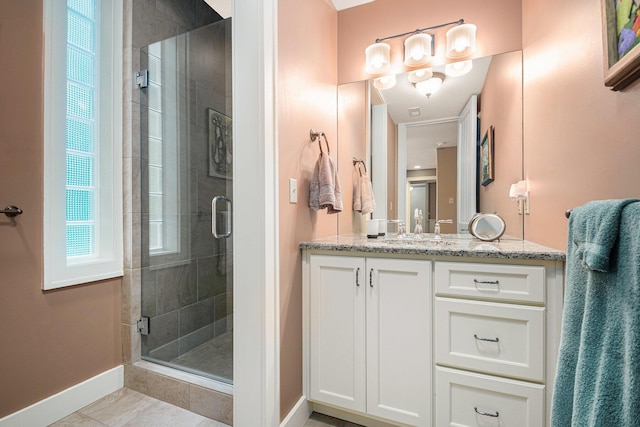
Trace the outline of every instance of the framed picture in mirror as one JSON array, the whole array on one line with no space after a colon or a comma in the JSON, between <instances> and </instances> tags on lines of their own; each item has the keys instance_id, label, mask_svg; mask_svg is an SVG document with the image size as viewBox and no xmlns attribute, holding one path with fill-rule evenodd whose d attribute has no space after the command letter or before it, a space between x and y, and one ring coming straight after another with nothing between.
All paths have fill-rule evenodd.
<instances>
[{"instance_id":1,"label":"framed picture in mirror","mask_svg":"<svg viewBox=\"0 0 640 427\"><path fill-rule=\"evenodd\" d=\"M604 63L605 85L615 91L623 89L640 77L640 8L637 0L601 0L603 32Z\"/></svg>"},{"instance_id":2,"label":"framed picture in mirror","mask_svg":"<svg viewBox=\"0 0 640 427\"><path fill-rule=\"evenodd\" d=\"M494 180L494 127L490 126L483 136L478 149L479 153L480 182L482 186L486 186Z\"/></svg>"}]
</instances>

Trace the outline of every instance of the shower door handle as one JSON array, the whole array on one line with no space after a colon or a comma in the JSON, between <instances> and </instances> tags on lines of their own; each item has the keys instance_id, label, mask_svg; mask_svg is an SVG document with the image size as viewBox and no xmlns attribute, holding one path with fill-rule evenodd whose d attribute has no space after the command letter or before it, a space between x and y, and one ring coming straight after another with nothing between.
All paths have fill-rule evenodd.
<instances>
[{"instance_id":1,"label":"shower door handle","mask_svg":"<svg viewBox=\"0 0 640 427\"><path fill-rule=\"evenodd\" d=\"M231 212L232 204L230 199L225 196L215 196L212 200L212 233L214 238L218 239L223 238L227 238L231 236ZM217 229L217 206L219 201L224 201L227 205L227 218L225 222L225 232L222 234L218 234Z\"/></svg>"}]
</instances>

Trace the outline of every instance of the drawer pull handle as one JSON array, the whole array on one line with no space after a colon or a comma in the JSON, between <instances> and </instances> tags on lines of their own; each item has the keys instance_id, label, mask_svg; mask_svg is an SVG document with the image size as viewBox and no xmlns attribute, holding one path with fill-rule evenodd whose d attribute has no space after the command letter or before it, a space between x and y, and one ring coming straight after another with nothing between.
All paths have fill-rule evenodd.
<instances>
[{"instance_id":1,"label":"drawer pull handle","mask_svg":"<svg viewBox=\"0 0 640 427\"><path fill-rule=\"evenodd\" d=\"M372 281L373 269L370 270L369 281L370 287L372 288L374 287Z\"/></svg>"},{"instance_id":2,"label":"drawer pull handle","mask_svg":"<svg viewBox=\"0 0 640 427\"><path fill-rule=\"evenodd\" d=\"M484 416L496 418L500 417L499 416L499 412L497 411L494 413L496 414L484 412L478 410L477 407L474 407L475 412L479 415Z\"/></svg>"},{"instance_id":3,"label":"drawer pull handle","mask_svg":"<svg viewBox=\"0 0 640 427\"><path fill-rule=\"evenodd\" d=\"M479 341L492 342L497 343L499 342L499 338L497 336L495 339L487 338L482 338L477 336L477 334L474 334L474 338Z\"/></svg>"},{"instance_id":4,"label":"drawer pull handle","mask_svg":"<svg viewBox=\"0 0 640 427\"><path fill-rule=\"evenodd\" d=\"M480 281L476 279L474 279L474 283L477 284L486 284L499 285L499 281L498 280L494 281Z\"/></svg>"},{"instance_id":5,"label":"drawer pull handle","mask_svg":"<svg viewBox=\"0 0 640 427\"><path fill-rule=\"evenodd\" d=\"M360 286L359 281L359 274L360 268L357 268L356 273L356 286L358 287Z\"/></svg>"}]
</instances>

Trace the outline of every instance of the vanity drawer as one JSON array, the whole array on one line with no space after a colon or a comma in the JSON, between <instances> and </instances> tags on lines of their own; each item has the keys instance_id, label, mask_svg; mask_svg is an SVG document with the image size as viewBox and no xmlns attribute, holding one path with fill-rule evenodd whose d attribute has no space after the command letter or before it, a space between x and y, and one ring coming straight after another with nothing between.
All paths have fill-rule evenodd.
<instances>
[{"instance_id":1,"label":"vanity drawer","mask_svg":"<svg viewBox=\"0 0 640 427\"><path fill-rule=\"evenodd\" d=\"M436 363L467 369L528 380L544 382L544 308L438 297L435 300L435 347Z\"/></svg>"},{"instance_id":2,"label":"vanity drawer","mask_svg":"<svg viewBox=\"0 0 640 427\"><path fill-rule=\"evenodd\" d=\"M545 425L544 394L545 386L438 367L436 367L436 397L435 401L436 415L435 426L502 426L539 427Z\"/></svg>"},{"instance_id":3,"label":"vanity drawer","mask_svg":"<svg viewBox=\"0 0 640 427\"><path fill-rule=\"evenodd\" d=\"M507 265L499 264L463 263L453 262L435 262L435 290L437 295L465 296L474 298L533 303L544 303L545 277L545 268L541 266Z\"/></svg>"}]
</instances>

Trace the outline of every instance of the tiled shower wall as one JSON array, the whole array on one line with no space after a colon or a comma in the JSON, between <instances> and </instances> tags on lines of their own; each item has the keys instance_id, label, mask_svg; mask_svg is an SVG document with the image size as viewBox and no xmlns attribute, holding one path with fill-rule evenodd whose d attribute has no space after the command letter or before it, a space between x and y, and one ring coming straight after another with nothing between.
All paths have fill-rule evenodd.
<instances>
[{"instance_id":1,"label":"tiled shower wall","mask_svg":"<svg viewBox=\"0 0 640 427\"><path fill-rule=\"evenodd\" d=\"M144 153L141 146L140 105L140 91L135 84L135 72L140 69L140 50L150 44L203 26L221 19L201 0L124 0L124 37L123 92L124 96L123 139L123 166L125 242L125 273L122 292L122 354L125 367L125 386L228 424L232 423L232 397L212 390L206 386L194 384L155 372L136 365L141 359L141 337L137 331L136 323L141 315L143 270L147 257L142 249L144 232L143 221L142 184L144 175L141 171ZM192 288L198 288L198 279L213 273L210 269L220 265L205 259L220 260L220 247L216 252L212 252L203 257L192 260L189 265L173 267L183 269L189 274L183 275ZM197 101L196 108L209 102L211 108L225 108L221 112L230 111L230 90L225 83L222 97L217 97L218 105L206 99L195 79L190 86L192 91L189 96ZM205 303L205 297L200 307L226 299L228 307L232 307L232 293L227 289L208 289L200 285L201 295L210 295L214 299ZM198 186L212 185L206 179L198 181L203 175L204 167L192 167L191 172L191 182L196 182L192 199L200 200ZM211 224L204 213L196 210L189 214L203 217L201 221L194 221L194 235L210 236L210 230L205 230L204 223ZM201 126L192 126L191 131L195 141L206 133L203 113L194 118ZM193 149L201 149L200 153L191 152L192 161L205 161L205 148L197 144L192 144ZM232 316L230 310L221 309L216 315L213 310L213 321ZM159 269L154 274L169 277L177 272L169 268L161 273ZM230 76L230 60L226 71L225 76ZM204 195L198 205L202 206L205 201ZM208 61L205 54L199 61ZM231 322L227 321L226 328L231 327ZM193 253L198 253L197 245Z\"/></svg>"}]
</instances>

